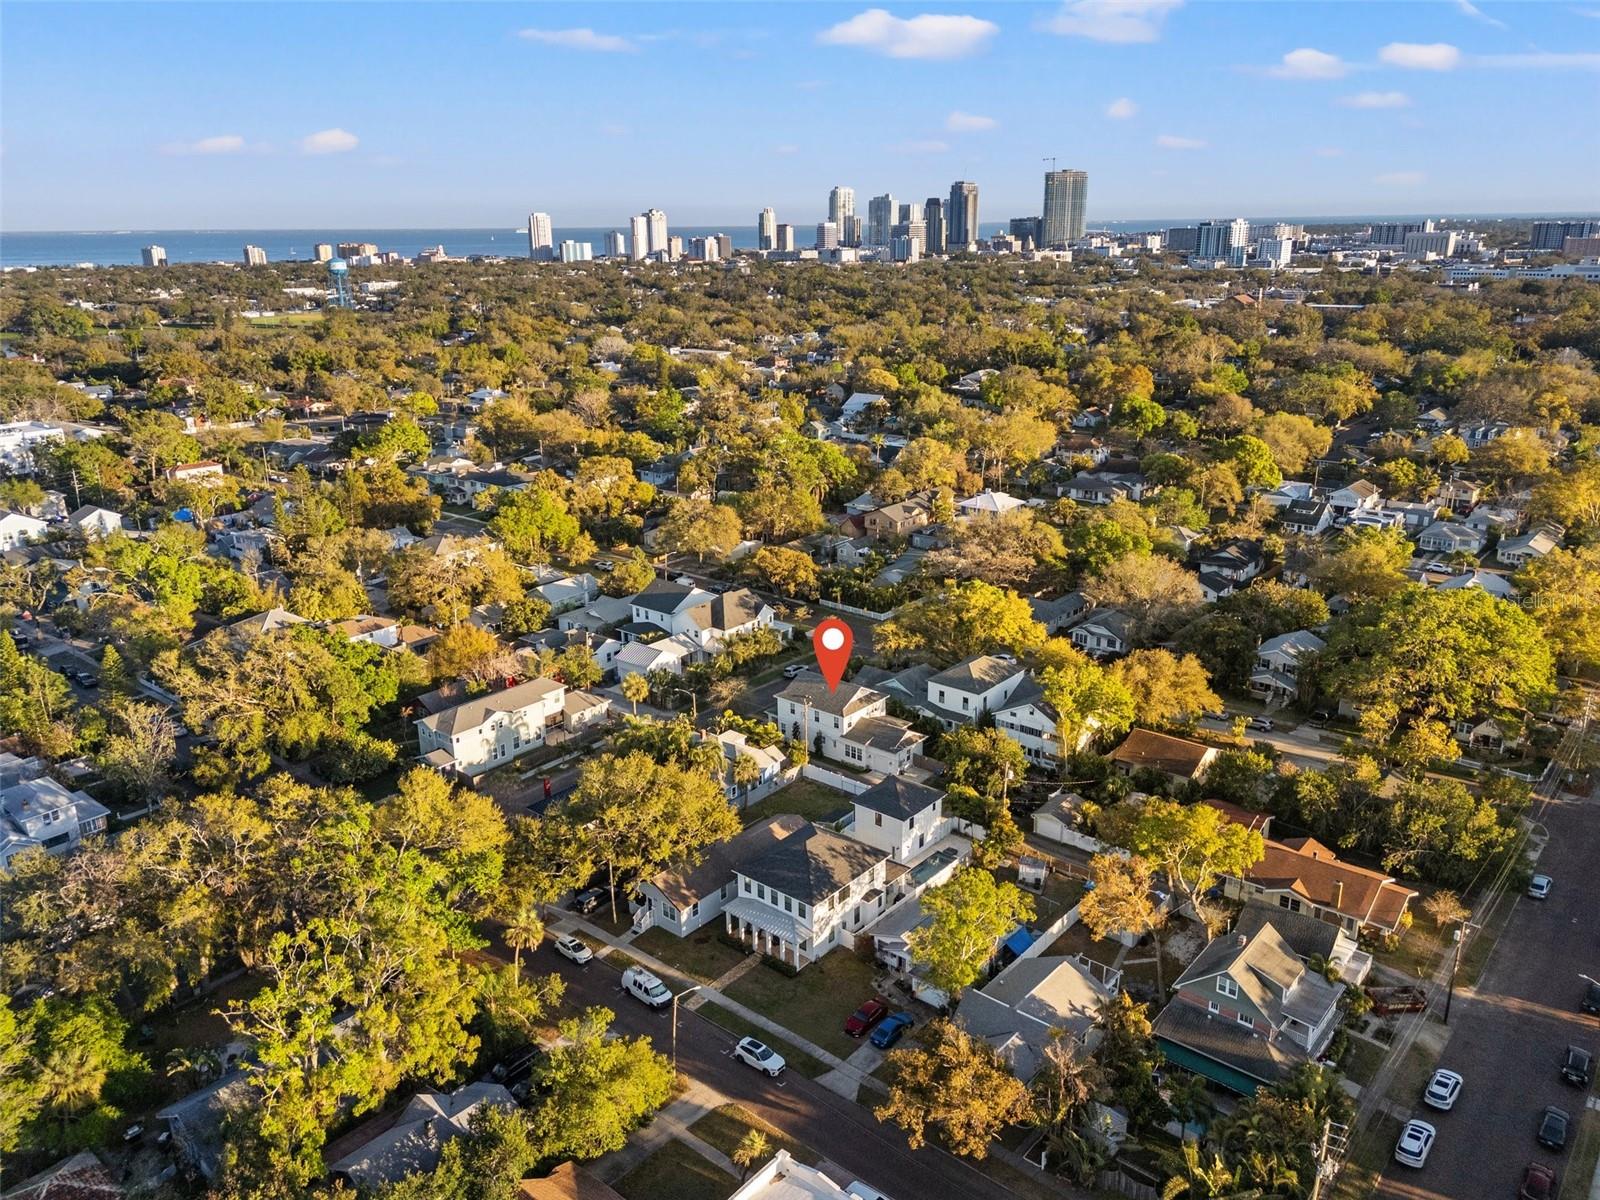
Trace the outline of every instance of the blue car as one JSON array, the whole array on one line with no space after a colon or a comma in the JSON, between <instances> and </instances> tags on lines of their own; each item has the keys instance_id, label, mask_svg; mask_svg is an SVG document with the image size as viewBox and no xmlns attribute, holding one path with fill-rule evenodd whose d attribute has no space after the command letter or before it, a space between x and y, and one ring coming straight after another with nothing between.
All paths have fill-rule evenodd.
<instances>
[{"instance_id":1,"label":"blue car","mask_svg":"<svg viewBox=\"0 0 1600 1200\"><path fill-rule=\"evenodd\" d=\"M881 1049L886 1049L893 1046L898 1041L905 1031L914 1025L914 1019L909 1013L901 1011L892 1014L883 1020L871 1034L870 1040L873 1045Z\"/></svg>"}]
</instances>

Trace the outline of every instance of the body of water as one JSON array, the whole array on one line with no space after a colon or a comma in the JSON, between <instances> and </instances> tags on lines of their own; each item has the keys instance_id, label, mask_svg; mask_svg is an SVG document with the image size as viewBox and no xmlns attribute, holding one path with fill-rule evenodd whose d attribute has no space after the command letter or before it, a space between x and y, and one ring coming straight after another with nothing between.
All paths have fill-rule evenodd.
<instances>
[{"instance_id":1,"label":"body of water","mask_svg":"<svg viewBox=\"0 0 1600 1200\"><path fill-rule=\"evenodd\" d=\"M525 229L506 228L317 229L151 230L38 232L0 232L0 266L139 265L143 246L163 245L170 263L241 262L245 244L263 247L270 261L311 260L316 243L365 242L412 257L425 248L442 245L451 257L484 256L523 257L528 249ZM671 232L689 239L723 233L730 235L736 248L754 249L758 241L754 226L673 227ZM1093 228L1123 233L1163 229L1209 218L1183 217L1177 218L1097 222ZM1259 217L1250 220L1285 220L1308 224L1362 224L1379 220L1420 220L1419 215L1401 214L1333 217ZM605 236L613 227L555 228L554 239L590 242L596 255L603 253ZM797 245L808 246L814 241L814 223L796 225ZM984 222L980 228L984 236L1006 231L1005 222Z\"/></svg>"}]
</instances>

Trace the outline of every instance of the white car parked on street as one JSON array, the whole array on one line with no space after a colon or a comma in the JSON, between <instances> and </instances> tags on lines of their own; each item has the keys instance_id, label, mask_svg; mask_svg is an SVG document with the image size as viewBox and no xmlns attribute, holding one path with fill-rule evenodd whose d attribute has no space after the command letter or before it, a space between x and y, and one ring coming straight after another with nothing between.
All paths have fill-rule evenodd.
<instances>
[{"instance_id":1,"label":"white car parked on street","mask_svg":"<svg viewBox=\"0 0 1600 1200\"><path fill-rule=\"evenodd\" d=\"M775 1078L785 1069L786 1063L782 1057L754 1037L745 1037L736 1044L733 1053L736 1058L750 1066L765 1073L769 1076Z\"/></svg>"},{"instance_id":2,"label":"white car parked on street","mask_svg":"<svg viewBox=\"0 0 1600 1200\"><path fill-rule=\"evenodd\" d=\"M577 964L586 964L593 960L594 956L592 949L583 941L574 935L565 935L556 939L553 944L557 953Z\"/></svg>"},{"instance_id":3,"label":"white car parked on street","mask_svg":"<svg viewBox=\"0 0 1600 1200\"><path fill-rule=\"evenodd\" d=\"M1418 1120L1410 1120L1403 1128L1394 1152L1395 1161L1418 1169L1424 1166L1436 1138L1436 1129L1429 1123Z\"/></svg>"},{"instance_id":4,"label":"white car parked on street","mask_svg":"<svg viewBox=\"0 0 1600 1200\"><path fill-rule=\"evenodd\" d=\"M1442 1068L1435 1071L1424 1092L1423 1100L1428 1106L1438 1110L1448 1110L1454 1107L1464 1084L1464 1079L1459 1073Z\"/></svg>"}]
</instances>

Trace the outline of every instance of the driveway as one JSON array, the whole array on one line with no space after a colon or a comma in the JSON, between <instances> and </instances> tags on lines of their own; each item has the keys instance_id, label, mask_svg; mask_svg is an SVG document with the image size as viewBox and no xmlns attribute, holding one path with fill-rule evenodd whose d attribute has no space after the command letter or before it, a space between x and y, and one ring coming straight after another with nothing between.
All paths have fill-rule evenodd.
<instances>
[{"instance_id":1,"label":"driveway","mask_svg":"<svg viewBox=\"0 0 1600 1200\"><path fill-rule=\"evenodd\" d=\"M1534 1135L1537 1118L1547 1105L1560 1106L1578 1119L1584 1113L1586 1096L1559 1079L1558 1064L1567 1044L1575 1043L1600 1052L1600 1019L1580 1013L1581 971L1600 978L1600 938L1596 918L1600 903L1600 798L1557 798L1542 816L1550 836L1537 867L1556 881L1548 901L1519 897L1476 990L1456 992L1450 1035L1439 1065L1461 1072L1467 1082L1454 1110L1438 1114L1417 1105L1415 1113L1436 1126L1439 1136L1426 1167L1415 1171L1390 1161L1376 1195L1407 1200L1465 1200L1472 1197L1515 1197L1525 1165L1538 1160L1565 1175L1571 1151L1558 1156L1537 1146ZM1563 1196L1589 1196L1587 1181L1563 1180Z\"/></svg>"}]
</instances>

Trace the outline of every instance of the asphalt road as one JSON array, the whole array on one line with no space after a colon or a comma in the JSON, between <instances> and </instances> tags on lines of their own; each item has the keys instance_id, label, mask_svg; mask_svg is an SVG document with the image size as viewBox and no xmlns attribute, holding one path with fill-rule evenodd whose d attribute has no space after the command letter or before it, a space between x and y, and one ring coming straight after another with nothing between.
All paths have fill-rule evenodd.
<instances>
[{"instance_id":1,"label":"asphalt road","mask_svg":"<svg viewBox=\"0 0 1600 1200\"><path fill-rule=\"evenodd\" d=\"M1583 989L1578 972L1600 977L1600 804L1594 797L1584 800L1561 799L1551 802L1543 821L1551 836L1536 868L1555 880L1550 898L1541 902L1519 897L1477 990L1456 993L1451 1034L1439 1065L1460 1072L1466 1080L1462 1095L1453 1111L1437 1113L1416 1102L1415 1115L1434 1124L1439 1136L1426 1166L1418 1171L1390 1161L1376 1195L1404 1200L1465 1200L1516 1196L1525 1165L1538 1160L1558 1170L1568 1196L1588 1196L1586 1180L1580 1188L1564 1178L1572 1145L1561 1155L1545 1150L1534 1141L1537 1121L1547 1104L1563 1108L1574 1117L1574 1134L1585 1105L1585 1094L1562 1081L1557 1070L1567 1044L1577 1044L1600 1052L1600 1020L1578 1011Z\"/></svg>"},{"instance_id":2,"label":"asphalt road","mask_svg":"<svg viewBox=\"0 0 1600 1200\"><path fill-rule=\"evenodd\" d=\"M878 1123L867 1109L790 1070L774 1082L731 1057L736 1037L680 1005L677 1044L679 1070L728 1096L789 1136L809 1146L858 1178L901 1200L938 1197L959 1200L991 1200L1017 1194L977 1168L938 1149L910 1150L900 1129ZM547 943L535 952L535 970L553 969L567 981L566 1003L604 1006L616 1013L615 1030L648 1036L662 1053L671 1053L671 1022L668 1010L651 1011L620 990L620 973L599 960L580 967L557 955Z\"/></svg>"}]
</instances>

